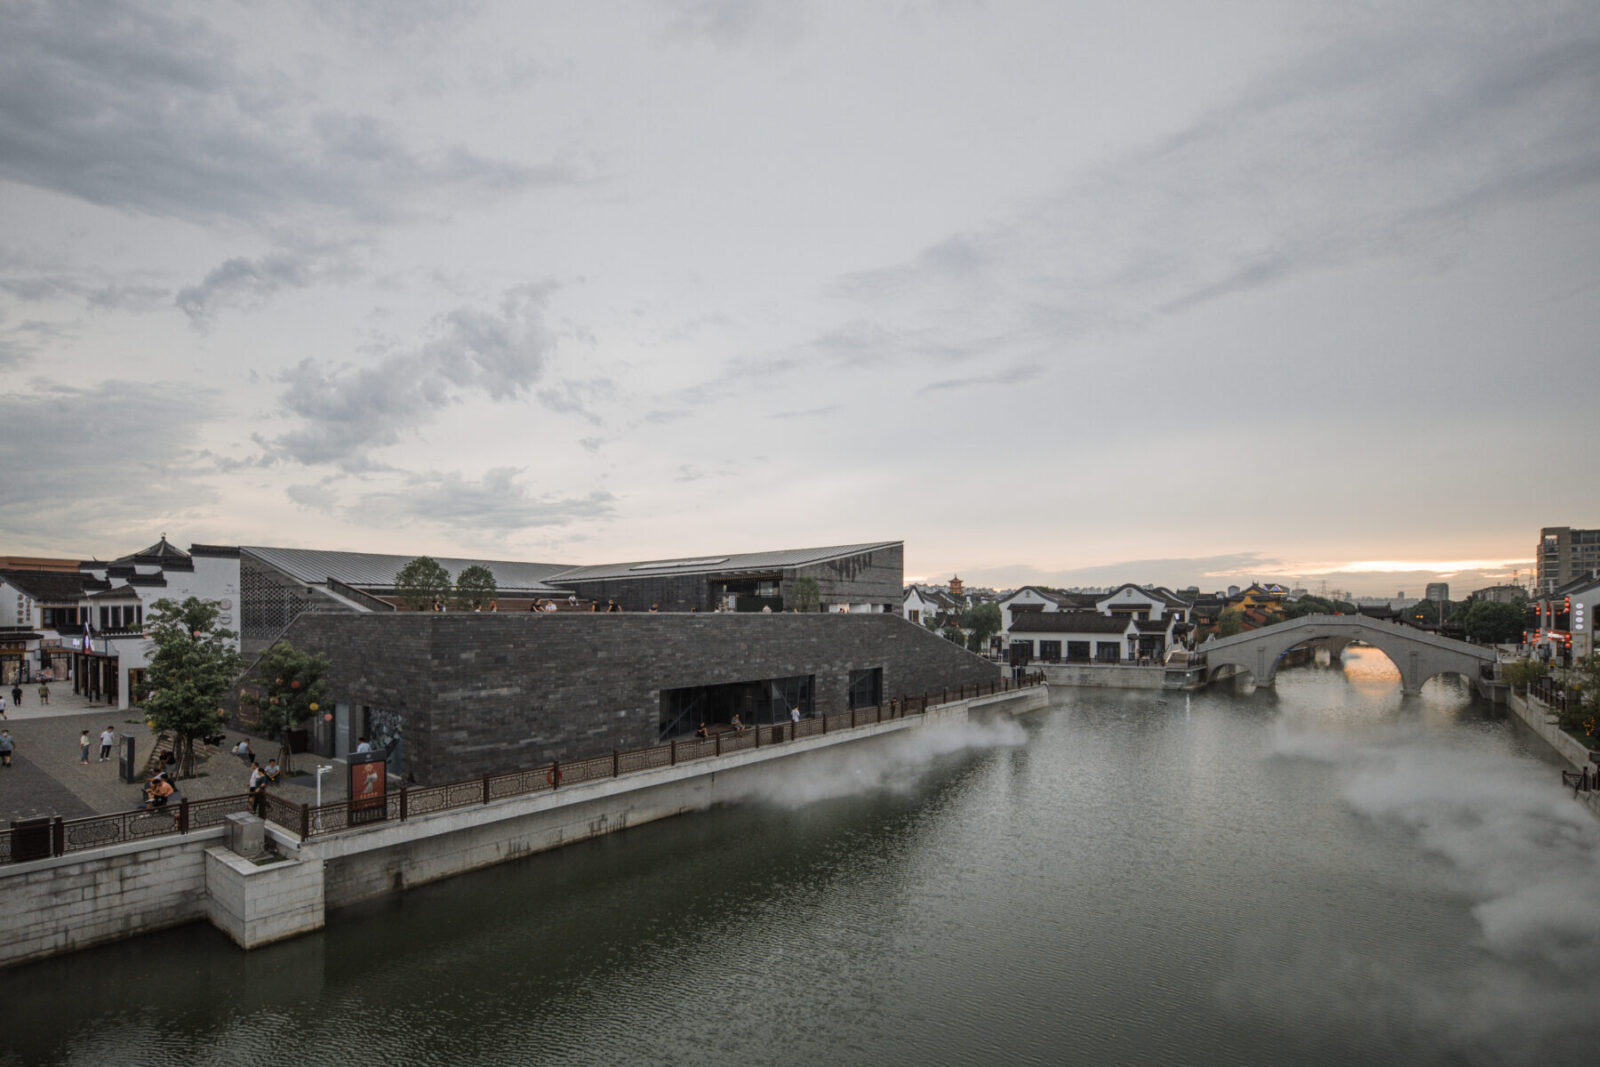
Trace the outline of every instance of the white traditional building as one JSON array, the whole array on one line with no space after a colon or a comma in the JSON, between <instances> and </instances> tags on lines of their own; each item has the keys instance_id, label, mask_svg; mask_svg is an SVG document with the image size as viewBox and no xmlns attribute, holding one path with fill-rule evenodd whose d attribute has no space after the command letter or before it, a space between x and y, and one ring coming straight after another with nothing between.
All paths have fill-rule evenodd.
<instances>
[{"instance_id":1,"label":"white traditional building","mask_svg":"<svg viewBox=\"0 0 1600 1067\"><path fill-rule=\"evenodd\" d=\"M1167 648L1180 644L1190 629L1191 603L1165 588L1125 583L1104 594L1062 593L1026 586L1001 601L1003 632L1006 645L1027 653L1030 659L1048 662L1160 662Z\"/></svg>"},{"instance_id":2,"label":"white traditional building","mask_svg":"<svg viewBox=\"0 0 1600 1067\"><path fill-rule=\"evenodd\" d=\"M8 685L44 680L72 684L73 691L126 708L147 664L149 645L142 629L151 604L162 598L180 602L192 596L220 604L219 626L236 630L239 590L239 549L193 544L187 553L170 544L163 536L155 545L109 562L94 560L79 563L76 570L15 568L0 571L0 666Z\"/></svg>"}]
</instances>

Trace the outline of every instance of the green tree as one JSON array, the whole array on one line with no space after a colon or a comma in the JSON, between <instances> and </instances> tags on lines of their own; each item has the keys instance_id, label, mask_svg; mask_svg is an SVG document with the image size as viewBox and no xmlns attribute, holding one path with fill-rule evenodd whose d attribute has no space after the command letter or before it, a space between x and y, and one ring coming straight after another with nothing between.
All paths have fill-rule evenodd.
<instances>
[{"instance_id":1,"label":"green tree","mask_svg":"<svg viewBox=\"0 0 1600 1067\"><path fill-rule=\"evenodd\" d=\"M482 565L474 564L463 569L457 577L455 582L456 608L463 610L472 610L486 608L498 596L494 575L490 569Z\"/></svg>"},{"instance_id":2,"label":"green tree","mask_svg":"<svg viewBox=\"0 0 1600 1067\"><path fill-rule=\"evenodd\" d=\"M262 682L257 690L241 689L240 703L255 707L262 732L279 740L279 761L284 773L293 774L292 751L289 741L289 731L296 729L320 711L326 688L324 676L329 663L326 655L298 650L285 640L276 643L261 657L253 672Z\"/></svg>"},{"instance_id":3,"label":"green tree","mask_svg":"<svg viewBox=\"0 0 1600 1067\"><path fill-rule=\"evenodd\" d=\"M395 592L406 605L413 610L428 610L436 603L444 603L450 596L452 586L450 573L429 556L420 556L408 562L395 576Z\"/></svg>"},{"instance_id":4,"label":"green tree","mask_svg":"<svg viewBox=\"0 0 1600 1067\"><path fill-rule=\"evenodd\" d=\"M1600 704L1600 653L1593 653L1575 660L1569 675L1572 684L1582 695L1584 705L1588 714L1593 715Z\"/></svg>"},{"instance_id":5,"label":"green tree","mask_svg":"<svg viewBox=\"0 0 1600 1067\"><path fill-rule=\"evenodd\" d=\"M1315 614L1335 614L1335 608L1333 602L1316 596L1304 596L1292 601L1284 601L1281 609L1284 620L1292 619Z\"/></svg>"},{"instance_id":6,"label":"green tree","mask_svg":"<svg viewBox=\"0 0 1600 1067\"><path fill-rule=\"evenodd\" d=\"M1243 631L1244 614L1242 609L1237 607L1229 607L1219 613L1216 629L1216 637L1223 638L1233 636Z\"/></svg>"},{"instance_id":7,"label":"green tree","mask_svg":"<svg viewBox=\"0 0 1600 1067\"><path fill-rule=\"evenodd\" d=\"M815 612L820 607L820 585L814 577L803 576L790 583L789 605L799 612Z\"/></svg>"},{"instance_id":8,"label":"green tree","mask_svg":"<svg viewBox=\"0 0 1600 1067\"><path fill-rule=\"evenodd\" d=\"M984 602L974 605L965 612L962 621L962 627L968 631L967 646L970 651L979 652L986 650L992 637L1000 631L1002 624L1001 612L998 604L991 602Z\"/></svg>"},{"instance_id":9,"label":"green tree","mask_svg":"<svg viewBox=\"0 0 1600 1067\"><path fill-rule=\"evenodd\" d=\"M1507 683L1520 692L1526 692L1527 687L1541 678L1547 673L1547 666L1531 659L1521 659L1510 663L1503 664L1501 668L1501 680Z\"/></svg>"},{"instance_id":10,"label":"green tree","mask_svg":"<svg viewBox=\"0 0 1600 1067\"><path fill-rule=\"evenodd\" d=\"M1406 615L1411 621L1424 625L1439 626L1442 619L1450 620L1457 606L1454 602L1446 601L1441 602L1432 600L1420 600L1408 610Z\"/></svg>"},{"instance_id":11,"label":"green tree","mask_svg":"<svg viewBox=\"0 0 1600 1067\"><path fill-rule=\"evenodd\" d=\"M1504 603L1479 600L1466 605L1452 620L1461 623L1469 637L1476 641L1488 644L1520 641L1523 631L1524 615L1523 606L1518 603Z\"/></svg>"},{"instance_id":12,"label":"green tree","mask_svg":"<svg viewBox=\"0 0 1600 1067\"><path fill-rule=\"evenodd\" d=\"M223 699L241 668L240 658L231 644L238 634L215 626L221 607L215 602L189 597L180 604L165 598L155 601L145 619L145 635L152 646L143 683L150 690L141 707L154 730L173 732L178 750L180 776L187 777L194 775L194 741L220 733Z\"/></svg>"}]
</instances>

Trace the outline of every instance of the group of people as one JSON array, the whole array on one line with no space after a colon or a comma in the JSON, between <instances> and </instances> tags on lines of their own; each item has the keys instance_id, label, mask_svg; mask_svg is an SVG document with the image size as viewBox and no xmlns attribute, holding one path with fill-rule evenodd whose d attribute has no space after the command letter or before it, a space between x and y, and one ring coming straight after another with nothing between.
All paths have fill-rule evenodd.
<instances>
[{"instance_id":1,"label":"group of people","mask_svg":"<svg viewBox=\"0 0 1600 1067\"><path fill-rule=\"evenodd\" d=\"M143 789L146 810L155 810L166 807L175 797L181 800L173 782L177 769L177 758L175 752L168 750L161 753L158 758L156 771L147 781ZM84 737L88 736L85 730Z\"/></svg>"},{"instance_id":2,"label":"group of people","mask_svg":"<svg viewBox=\"0 0 1600 1067\"><path fill-rule=\"evenodd\" d=\"M250 769L247 788L250 811L260 817L265 817L266 797L266 788L277 783L281 774L279 763L275 757L269 757L265 765L259 764L250 749L247 740L241 740L233 752L249 762Z\"/></svg>"},{"instance_id":3,"label":"group of people","mask_svg":"<svg viewBox=\"0 0 1600 1067\"><path fill-rule=\"evenodd\" d=\"M746 727L739 714L735 712L732 716L729 725L737 737L745 732ZM712 731L706 720L701 720L695 735L698 739L706 739L710 737ZM796 705L790 709L790 719L792 724L797 726L801 718L800 707Z\"/></svg>"},{"instance_id":4,"label":"group of people","mask_svg":"<svg viewBox=\"0 0 1600 1067\"><path fill-rule=\"evenodd\" d=\"M108 724L99 736L99 762L106 762L110 760L113 747L115 743L115 734L114 727ZM80 748L80 764L87 765L92 742L89 731L86 727L82 732L79 740Z\"/></svg>"}]
</instances>

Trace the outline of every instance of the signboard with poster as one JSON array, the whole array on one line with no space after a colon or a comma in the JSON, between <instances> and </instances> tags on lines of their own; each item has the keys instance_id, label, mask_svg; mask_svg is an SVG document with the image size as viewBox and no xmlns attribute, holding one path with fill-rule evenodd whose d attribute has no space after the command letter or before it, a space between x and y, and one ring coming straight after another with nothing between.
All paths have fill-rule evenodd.
<instances>
[{"instance_id":1,"label":"signboard with poster","mask_svg":"<svg viewBox=\"0 0 1600 1067\"><path fill-rule=\"evenodd\" d=\"M387 772L384 754L377 752L350 754L349 761L349 825L356 825L385 820L387 812L386 787Z\"/></svg>"}]
</instances>

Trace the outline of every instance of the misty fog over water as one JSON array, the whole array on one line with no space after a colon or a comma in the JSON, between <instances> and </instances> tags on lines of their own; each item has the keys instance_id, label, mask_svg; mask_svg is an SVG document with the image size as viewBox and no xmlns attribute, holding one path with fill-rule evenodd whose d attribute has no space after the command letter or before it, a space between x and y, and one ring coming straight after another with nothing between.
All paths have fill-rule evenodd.
<instances>
[{"instance_id":1,"label":"misty fog over water","mask_svg":"<svg viewBox=\"0 0 1600 1067\"><path fill-rule=\"evenodd\" d=\"M637 828L334 915L325 933L244 955L208 926L191 927L0 973L0 1000L12 1022L0 1063L510 1063L1528 1063L1592 1058L1600 1022L1600 825L1560 787L1556 765L1462 688L1436 681L1404 700L1392 667L1373 649L1351 649L1342 668L1284 670L1275 689L1245 695L1056 690L1050 710L1024 719L891 738L775 774L761 794L715 811Z\"/></svg>"}]
</instances>

